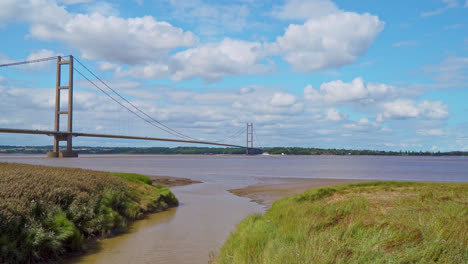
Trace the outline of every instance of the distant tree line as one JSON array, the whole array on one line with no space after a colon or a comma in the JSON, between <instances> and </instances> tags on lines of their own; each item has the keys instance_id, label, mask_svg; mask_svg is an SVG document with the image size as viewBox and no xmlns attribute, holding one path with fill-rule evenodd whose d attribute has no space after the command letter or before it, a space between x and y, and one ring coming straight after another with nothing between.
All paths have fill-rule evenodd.
<instances>
[{"instance_id":1,"label":"distant tree line","mask_svg":"<svg viewBox=\"0 0 468 264\"><path fill-rule=\"evenodd\" d=\"M368 150L332 149L311 148L291 147L271 147L260 149L253 149L249 150L249 154L257 154L268 153L274 155L360 155L374 155L397 156L468 156L468 152L464 151L439 152L419 151L390 151ZM79 146L74 148L74 151L78 151L81 154L167 154L165 155L177 154L245 154L245 148L227 148L205 147L176 147L172 148L166 147L97 147ZM52 150L52 146L0 146L0 154L15 154L19 153L26 154L43 154Z\"/></svg>"},{"instance_id":2,"label":"distant tree line","mask_svg":"<svg viewBox=\"0 0 468 264\"><path fill-rule=\"evenodd\" d=\"M286 155L374 155L397 156L463 156L468 155L468 152L458 151L445 152L413 151L390 151L368 150L335 149L308 148L292 147L274 147L270 148L263 148L262 150L271 154L280 154L284 153Z\"/></svg>"}]
</instances>

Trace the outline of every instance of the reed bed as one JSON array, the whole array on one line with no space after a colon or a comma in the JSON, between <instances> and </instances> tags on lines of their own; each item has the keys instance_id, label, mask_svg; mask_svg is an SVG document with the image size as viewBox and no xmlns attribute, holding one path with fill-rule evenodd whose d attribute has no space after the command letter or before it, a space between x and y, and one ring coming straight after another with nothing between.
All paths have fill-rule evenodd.
<instances>
[{"instance_id":1,"label":"reed bed","mask_svg":"<svg viewBox=\"0 0 468 264\"><path fill-rule=\"evenodd\" d=\"M0 263L37 263L54 260L69 252L76 251L81 251L86 240L98 237L105 237L113 233L125 230L129 222L143 217L146 213L159 211L178 204L176 197L168 189L161 186L151 186L151 179L143 175L101 172L81 169L52 167L5 163L0 163Z\"/></svg>"}]
</instances>

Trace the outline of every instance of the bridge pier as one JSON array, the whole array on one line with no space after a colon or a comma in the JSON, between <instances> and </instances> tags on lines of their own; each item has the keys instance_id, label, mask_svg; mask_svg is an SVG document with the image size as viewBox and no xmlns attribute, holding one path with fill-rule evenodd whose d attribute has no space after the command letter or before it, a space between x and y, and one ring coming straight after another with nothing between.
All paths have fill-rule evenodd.
<instances>
[{"instance_id":1,"label":"bridge pier","mask_svg":"<svg viewBox=\"0 0 468 264\"><path fill-rule=\"evenodd\" d=\"M61 56L57 56L57 66L56 89L55 116L54 129L55 132L60 132L60 115L67 115L67 133L59 134L61 133L54 134L54 138L53 151L47 153L47 157L55 158L70 157L78 157L78 153L72 151L72 125L73 103L73 56L69 55L69 60L62 60ZM68 86L61 86L61 69L62 65L69 65L69 71ZM68 90L68 105L67 110L61 112L60 106L61 94L61 90ZM59 151L59 141L67 141L67 146L66 151Z\"/></svg>"},{"instance_id":2,"label":"bridge pier","mask_svg":"<svg viewBox=\"0 0 468 264\"><path fill-rule=\"evenodd\" d=\"M60 151L58 152L47 152L46 157L51 158L65 158L78 157L78 153L76 152L64 152Z\"/></svg>"}]
</instances>

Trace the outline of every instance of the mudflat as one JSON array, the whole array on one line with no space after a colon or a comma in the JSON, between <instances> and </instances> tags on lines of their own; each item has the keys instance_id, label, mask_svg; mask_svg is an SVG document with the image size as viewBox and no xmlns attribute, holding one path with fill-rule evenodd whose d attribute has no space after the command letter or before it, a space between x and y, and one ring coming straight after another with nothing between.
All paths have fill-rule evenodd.
<instances>
[{"instance_id":1,"label":"mudflat","mask_svg":"<svg viewBox=\"0 0 468 264\"><path fill-rule=\"evenodd\" d=\"M261 178L262 182L242 188L228 190L232 193L238 196L250 198L251 200L264 206L269 209L275 201L286 197L296 195L304 192L310 189L315 188L345 184L374 181L372 180L340 179L310 178L287 178L267 177L265 178Z\"/></svg>"},{"instance_id":2,"label":"mudflat","mask_svg":"<svg viewBox=\"0 0 468 264\"><path fill-rule=\"evenodd\" d=\"M171 187L188 185L197 183L201 183L201 181L192 180L188 178L177 177L169 176L149 176L152 180L152 184L155 185L160 184L164 187Z\"/></svg>"}]
</instances>

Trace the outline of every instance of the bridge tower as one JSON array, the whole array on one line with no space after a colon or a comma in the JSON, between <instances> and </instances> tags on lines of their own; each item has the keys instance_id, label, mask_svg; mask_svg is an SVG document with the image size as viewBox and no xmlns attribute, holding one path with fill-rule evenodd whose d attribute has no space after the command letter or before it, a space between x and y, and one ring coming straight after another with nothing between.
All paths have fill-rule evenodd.
<instances>
[{"instance_id":1,"label":"bridge tower","mask_svg":"<svg viewBox=\"0 0 468 264\"><path fill-rule=\"evenodd\" d=\"M254 149L253 148L253 123L247 123L247 127L246 144L246 155L249 155L249 142L250 144L250 148Z\"/></svg>"},{"instance_id":2,"label":"bridge tower","mask_svg":"<svg viewBox=\"0 0 468 264\"><path fill-rule=\"evenodd\" d=\"M60 132L60 115L67 115L67 131L63 133L55 134L54 137L53 151L47 153L47 157L76 157L79 155L77 153L72 151L72 128L73 106L73 56L70 55L68 60L64 60L61 56L58 56L57 61L56 93L55 108L55 112L54 131ZM61 90L68 91L68 106L66 110L60 110L61 94ZM68 85L62 86L61 82L61 78L62 68L63 65L68 65ZM67 141L67 146L66 151L60 151L60 147L59 145L60 141Z\"/></svg>"}]
</instances>

